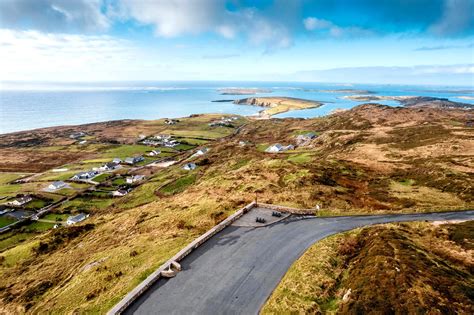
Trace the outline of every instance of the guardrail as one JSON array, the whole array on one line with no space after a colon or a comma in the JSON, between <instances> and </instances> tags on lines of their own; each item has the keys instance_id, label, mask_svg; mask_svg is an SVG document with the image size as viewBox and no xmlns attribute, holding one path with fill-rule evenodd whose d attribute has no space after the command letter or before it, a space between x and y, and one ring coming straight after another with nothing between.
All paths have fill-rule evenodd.
<instances>
[{"instance_id":1,"label":"guardrail","mask_svg":"<svg viewBox=\"0 0 474 315\"><path fill-rule=\"evenodd\" d=\"M278 211L283 212L294 214L303 215L315 215L318 210L314 208L312 209L301 209L283 206L276 205L263 203L258 202L258 207L261 207Z\"/></svg>"},{"instance_id":2,"label":"guardrail","mask_svg":"<svg viewBox=\"0 0 474 315\"><path fill-rule=\"evenodd\" d=\"M240 209L220 223L215 226L189 244L157 269L151 274L147 278L131 291L106 314L113 315L120 314L138 298L161 277L161 273L167 269L175 262L178 262L184 258L201 245L213 236L231 224L243 215L248 212L253 208L257 206L256 202L253 202Z\"/></svg>"}]
</instances>

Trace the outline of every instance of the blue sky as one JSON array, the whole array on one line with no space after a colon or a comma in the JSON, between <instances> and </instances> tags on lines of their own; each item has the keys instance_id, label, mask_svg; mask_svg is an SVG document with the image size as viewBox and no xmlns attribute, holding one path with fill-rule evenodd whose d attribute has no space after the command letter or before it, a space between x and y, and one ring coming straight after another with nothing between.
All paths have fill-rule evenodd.
<instances>
[{"instance_id":1,"label":"blue sky","mask_svg":"<svg viewBox=\"0 0 474 315\"><path fill-rule=\"evenodd\" d=\"M1 0L0 5L0 80L79 81L127 80L285 80L336 82L474 85L474 0L321 0L317 1L279 0L249 1L245 0L21 0Z\"/></svg>"}]
</instances>

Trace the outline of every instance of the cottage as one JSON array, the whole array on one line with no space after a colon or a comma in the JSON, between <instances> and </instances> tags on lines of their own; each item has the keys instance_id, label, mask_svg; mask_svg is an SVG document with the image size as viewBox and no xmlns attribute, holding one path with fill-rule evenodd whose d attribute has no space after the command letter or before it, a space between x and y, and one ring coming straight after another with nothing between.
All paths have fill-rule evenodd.
<instances>
[{"instance_id":1,"label":"cottage","mask_svg":"<svg viewBox=\"0 0 474 315\"><path fill-rule=\"evenodd\" d=\"M114 170L120 167L119 166L119 165L113 162L109 162L105 164L98 169L101 171L109 171Z\"/></svg>"},{"instance_id":2,"label":"cottage","mask_svg":"<svg viewBox=\"0 0 474 315\"><path fill-rule=\"evenodd\" d=\"M156 156L162 153L161 152L160 150L153 150L147 154L149 155L147 156Z\"/></svg>"},{"instance_id":3,"label":"cottage","mask_svg":"<svg viewBox=\"0 0 474 315\"><path fill-rule=\"evenodd\" d=\"M207 153L210 150L207 148L202 148L198 150L190 157L196 157L201 156Z\"/></svg>"},{"instance_id":4,"label":"cottage","mask_svg":"<svg viewBox=\"0 0 474 315\"><path fill-rule=\"evenodd\" d=\"M66 224L68 225L72 225L80 222L84 220L90 216L87 214L81 213L74 216L69 216L67 219Z\"/></svg>"},{"instance_id":5,"label":"cottage","mask_svg":"<svg viewBox=\"0 0 474 315\"><path fill-rule=\"evenodd\" d=\"M9 205L16 206L20 206L24 205L33 200L33 198L31 196L27 195L22 197L21 197L14 200L8 203Z\"/></svg>"},{"instance_id":6,"label":"cottage","mask_svg":"<svg viewBox=\"0 0 474 315\"><path fill-rule=\"evenodd\" d=\"M98 175L99 173L99 172L95 170L90 170L92 171L81 172L74 175L71 179L74 180L87 180L92 178Z\"/></svg>"},{"instance_id":7,"label":"cottage","mask_svg":"<svg viewBox=\"0 0 474 315\"><path fill-rule=\"evenodd\" d=\"M122 160L119 158L115 158L111 161L113 162L111 163L118 164L122 163Z\"/></svg>"},{"instance_id":8,"label":"cottage","mask_svg":"<svg viewBox=\"0 0 474 315\"><path fill-rule=\"evenodd\" d=\"M138 156L134 157L127 157L124 161L124 163L131 165L133 165L140 162L144 161L144 158L141 156Z\"/></svg>"},{"instance_id":9,"label":"cottage","mask_svg":"<svg viewBox=\"0 0 474 315\"><path fill-rule=\"evenodd\" d=\"M174 125L179 122L179 120L169 119L165 119L165 123L169 125Z\"/></svg>"},{"instance_id":10,"label":"cottage","mask_svg":"<svg viewBox=\"0 0 474 315\"><path fill-rule=\"evenodd\" d=\"M65 182L61 181L56 181L52 183L48 186L49 191L50 190L57 190L67 187L67 184Z\"/></svg>"},{"instance_id":11,"label":"cottage","mask_svg":"<svg viewBox=\"0 0 474 315\"><path fill-rule=\"evenodd\" d=\"M134 176L127 177L126 180L127 184L132 184L140 181L144 179L146 177L143 175L132 175Z\"/></svg>"},{"instance_id":12,"label":"cottage","mask_svg":"<svg viewBox=\"0 0 474 315\"><path fill-rule=\"evenodd\" d=\"M308 143L313 139L316 138L316 134L312 132L307 132L309 133L302 134L297 136L296 139L297 145L304 145Z\"/></svg>"},{"instance_id":13,"label":"cottage","mask_svg":"<svg viewBox=\"0 0 474 315\"><path fill-rule=\"evenodd\" d=\"M112 196L115 197L122 197L128 194L131 190L129 189L119 189L117 190L112 192Z\"/></svg>"},{"instance_id":14,"label":"cottage","mask_svg":"<svg viewBox=\"0 0 474 315\"><path fill-rule=\"evenodd\" d=\"M196 169L197 165L194 163L186 163L183 167L183 169L188 171Z\"/></svg>"},{"instance_id":15,"label":"cottage","mask_svg":"<svg viewBox=\"0 0 474 315\"><path fill-rule=\"evenodd\" d=\"M270 153L277 153L289 150L293 150L294 148L294 146L293 145L283 146L281 144L277 143L269 147L265 150L265 152Z\"/></svg>"},{"instance_id":16,"label":"cottage","mask_svg":"<svg viewBox=\"0 0 474 315\"><path fill-rule=\"evenodd\" d=\"M86 133L82 132L74 132L76 133L72 133L69 137L72 139L76 139L86 136Z\"/></svg>"}]
</instances>

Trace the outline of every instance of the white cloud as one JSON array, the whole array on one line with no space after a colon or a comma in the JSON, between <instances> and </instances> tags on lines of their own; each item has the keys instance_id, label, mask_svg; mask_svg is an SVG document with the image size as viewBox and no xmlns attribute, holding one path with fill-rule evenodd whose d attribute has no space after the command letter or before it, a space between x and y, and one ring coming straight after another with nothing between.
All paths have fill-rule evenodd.
<instances>
[{"instance_id":1,"label":"white cloud","mask_svg":"<svg viewBox=\"0 0 474 315\"><path fill-rule=\"evenodd\" d=\"M268 50L289 47L292 43L292 38L289 30L285 25L263 14L254 8L247 8L236 11L227 11L224 0L161 0L153 1L131 0L122 0L115 9L124 19L132 18L143 24L153 26L157 36L164 37L175 37L190 34L214 33L231 40L239 35L248 38L250 42L256 45L264 45Z\"/></svg>"},{"instance_id":2,"label":"white cloud","mask_svg":"<svg viewBox=\"0 0 474 315\"><path fill-rule=\"evenodd\" d=\"M0 27L8 28L23 29L25 26L39 30L52 32L79 31L101 31L105 30L110 26L110 22L108 18L101 10L102 0L2 0L0 3Z\"/></svg>"},{"instance_id":3,"label":"white cloud","mask_svg":"<svg viewBox=\"0 0 474 315\"><path fill-rule=\"evenodd\" d=\"M474 1L470 0L445 0L445 4L442 17L439 21L430 27L430 31L435 34L442 36L447 35L451 35L459 33L466 29L468 29L474 17Z\"/></svg>"},{"instance_id":4,"label":"white cloud","mask_svg":"<svg viewBox=\"0 0 474 315\"><path fill-rule=\"evenodd\" d=\"M95 75L99 76L115 69L123 67L133 61L132 57L135 53L129 42L109 36L98 36L44 33L37 31L27 31L0 29L0 67L2 71L0 75L0 80L31 80L48 78L52 80L59 79L74 80L74 76L79 75L76 80L96 80Z\"/></svg>"},{"instance_id":5,"label":"white cloud","mask_svg":"<svg viewBox=\"0 0 474 315\"><path fill-rule=\"evenodd\" d=\"M325 29L333 27L335 25L331 22L323 19L320 19L312 17L308 17L303 20L303 23L306 29L310 31L312 31L318 29Z\"/></svg>"},{"instance_id":6,"label":"white cloud","mask_svg":"<svg viewBox=\"0 0 474 315\"><path fill-rule=\"evenodd\" d=\"M354 26L344 27L337 25L330 21L313 17L309 17L304 19L303 20L303 24L306 30L311 31L318 31L328 35L335 38L338 38L346 36L357 37L361 37L370 36L374 34L372 31L362 28Z\"/></svg>"}]
</instances>

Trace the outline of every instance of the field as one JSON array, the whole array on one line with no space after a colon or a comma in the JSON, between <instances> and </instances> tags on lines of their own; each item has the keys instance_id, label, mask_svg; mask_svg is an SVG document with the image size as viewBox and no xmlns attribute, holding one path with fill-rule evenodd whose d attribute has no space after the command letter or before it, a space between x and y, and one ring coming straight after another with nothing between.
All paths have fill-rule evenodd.
<instances>
[{"instance_id":1,"label":"field","mask_svg":"<svg viewBox=\"0 0 474 315\"><path fill-rule=\"evenodd\" d=\"M104 313L138 283L185 245L242 206L257 198L262 202L305 208L321 207L320 215L337 215L472 209L474 199L472 126L468 128L466 112L461 110L414 109L394 108L376 105L362 105L351 110L320 118L302 120L298 119L238 120L240 128L210 127L209 122L220 119L222 115L204 115L181 119L178 124L169 126L162 121L126 121L87 125L70 129L52 128L32 134L22 133L0 137L0 143L9 150L22 152L18 145L23 138L36 140L43 153L48 146L67 146L66 130L86 130L98 141L83 152L70 151L80 157L54 167L70 166L76 169L101 163L95 159L110 158L118 152L117 145L125 145L127 155L135 146L139 135L148 136L167 132L205 141L209 152L192 160L198 168L190 173L181 169L194 150L172 153L176 164L166 168L146 166L132 171L147 176L146 180L122 198L105 197L103 193L85 192L61 205L54 213L69 214L90 211L90 217L76 228L44 229L6 249L0 253L7 262L0 265L1 311L8 313L17 312L40 313L46 310L57 313ZM319 136L304 147L280 154L268 154L261 151L272 143L295 144L296 135L309 130L317 132ZM39 175L33 182L24 184L32 190L44 187L48 183ZM124 178L102 183L105 192L122 183ZM330 310L339 306L329 300L324 308ZM15 162L7 159L4 163L5 168L14 168ZM419 139L410 137L415 132L425 134ZM42 171L47 176L54 174L48 168ZM125 168L117 172L128 173L132 168ZM3 184L0 191L13 189ZM27 233L25 226L16 233ZM246 146L239 146L240 141L246 141ZM27 150L34 151L36 146L30 146ZM37 225L35 232L43 229Z\"/></svg>"},{"instance_id":2,"label":"field","mask_svg":"<svg viewBox=\"0 0 474 315\"><path fill-rule=\"evenodd\" d=\"M471 292L473 288L472 257L469 253L474 245L474 221L455 224L409 223L393 224L367 228L333 236L315 244L291 267L264 307L262 313L269 314L292 312L297 313L328 313L347 314L372 312L377 313L386 313L393 309L403 313L460 313L467 314L473 311Z\"/></svg>"}]
</instances>

